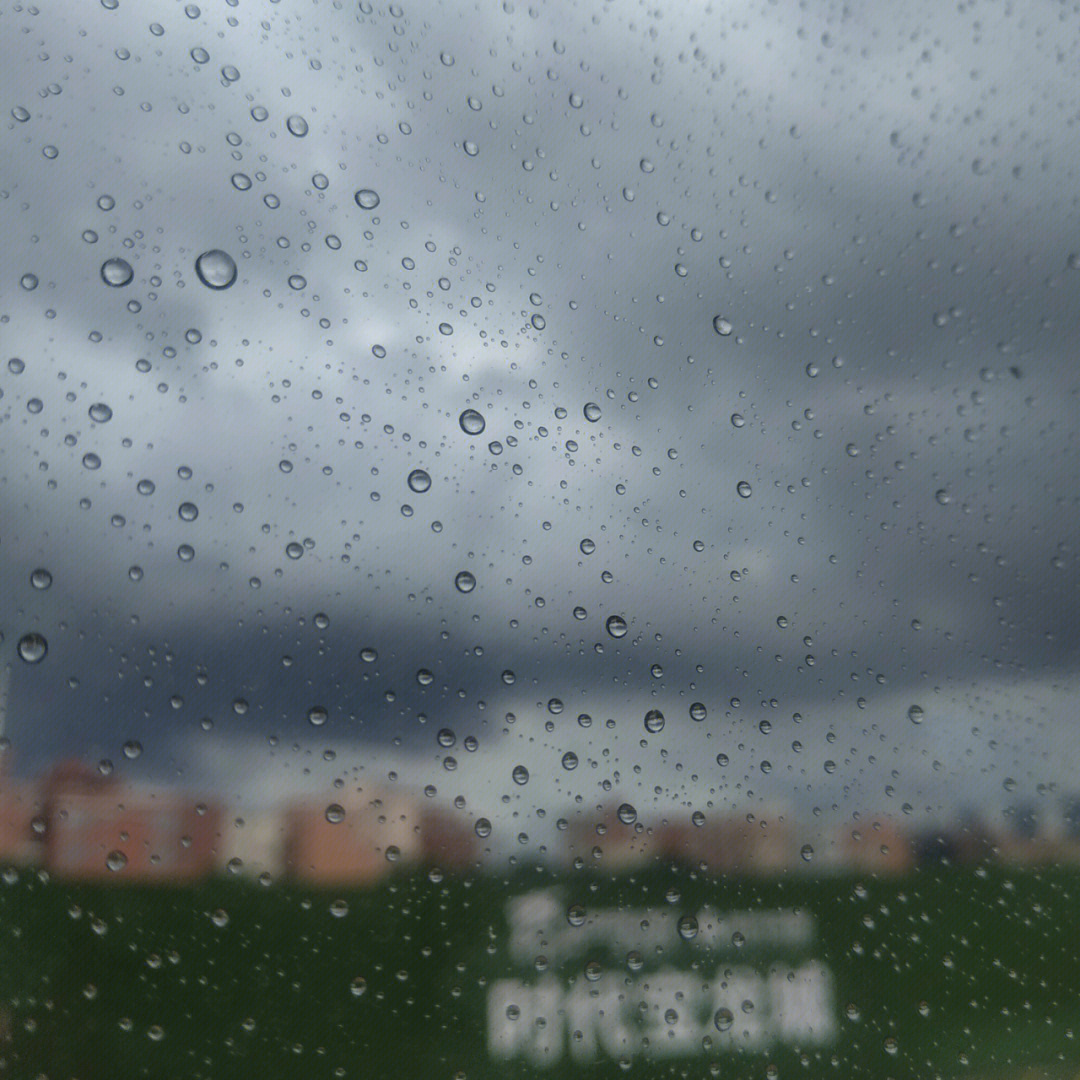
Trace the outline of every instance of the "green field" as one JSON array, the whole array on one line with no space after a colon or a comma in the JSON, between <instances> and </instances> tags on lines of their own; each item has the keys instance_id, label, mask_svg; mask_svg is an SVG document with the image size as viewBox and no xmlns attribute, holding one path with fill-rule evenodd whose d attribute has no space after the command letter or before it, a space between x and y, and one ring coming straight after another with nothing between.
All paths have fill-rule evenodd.
<instances>
[{"instance_id":1,"label":"green field","mask_svg":"<svg viewBox=\"0 0 1080 1080\"><path fill-rule=\"evenodd\" d=\"M766 880L712 880L682 868L659 868L619 878L525 870L513 878L401 876L364 891L315 891L292 885L266 887L230 879L189 888L77 887L40 881L28 871L0 886L0 996L6 1012L2 1076L126 1080L135 1077L298 1080L525 1077L882 1077L1080 1077L1080 875L1075 870L939 867L895 879L790 876ZM539 889L553 889L589 916L601 910L647 911L655 921L701 910L809 912L816 926L813 941L782 960L816 959L831 971L833 1033L826 1042L795 1039L748 1047L718 1036L674 1056L660 1047L665 1022L649 1016L650 972L678 969L710 995L732 969L764 968L778 957L750 941L741 953L691 940L644 951L634 974L625 961L635 941L552 952L543 972L510 956L505 901ZM640 1024L643 1036L626 1055L577 1059L570 1043L543 1068L515 1055L498 1061L489 1055L486 1013L491 985L510 977L620 995L626 1024Z\"/></svg>"}]
</instances>

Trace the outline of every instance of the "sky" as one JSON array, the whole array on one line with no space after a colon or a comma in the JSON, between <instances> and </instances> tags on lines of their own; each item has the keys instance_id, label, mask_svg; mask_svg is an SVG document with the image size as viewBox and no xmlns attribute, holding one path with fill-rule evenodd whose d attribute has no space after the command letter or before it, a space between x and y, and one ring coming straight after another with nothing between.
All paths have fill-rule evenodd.
<instances>
[{"instance_id":1,"label":"sky","mask_svg":"<svg viewBox=\"0 0 1080 1080\"><path fill-rule=\"evenodd\" d=\"M409 4L106 2L0 12L0 216L5 242L0 309L0 659L11 672L5 729L18 772L72 755L158 782L214 790L235 805L346 783L427 786L504 826L627 797L652 816L741 813L753 805L846 818L865 810L918 820L1032 799L1050 815L1075 787L1078 650L1075 317L1080 280L1074 55L1062 50L1077 17L1061 6L903 3L856 10L843 5ZM210 251L225 274L205 283L195 266Z\"/></svg>"}]
</instances>

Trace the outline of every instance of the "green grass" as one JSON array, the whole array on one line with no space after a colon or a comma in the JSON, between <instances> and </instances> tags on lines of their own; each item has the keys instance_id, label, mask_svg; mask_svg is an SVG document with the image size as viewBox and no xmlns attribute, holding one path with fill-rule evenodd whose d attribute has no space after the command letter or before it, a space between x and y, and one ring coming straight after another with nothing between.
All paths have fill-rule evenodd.
<instances>
[{"instance_id":1,"label":"green grass","mask_svg":"<svg viewBox=\"0 0 1080 1080\"><path fill-rule=\"evenodd\" d=\"M0 998L8 1015L11 1036L0 1048L8 1077L93 1080L232 1078L405 1080L525 1076L654 1077L790 1077L969 1077L985 1080L1080 1077L1080 875L1074 870L965 869L935 866L899 879L781 877L770 881L711 880L682 869L660 868L618 879L524 871L510 881L488 876L433 882L421 875L399 877L367 890L322 892L291 885L267 888L231 879L187 888L111 888L42 883L29 873L0 888ZM502 905L513 893L554 886L589 910L611 906L691 913L701 908L803 908L814 913L819 935L811 954L830 966L835 982L838 1038L825 1048L779 1046L754 1054L712 1048L680 1060L663 1060L638 1052L625 1068L610 1060L574 1069L566 1061L545 1070L489 1060L485 1047L486 987L494 978L536 976L509 961ZM715 978L731 958L679 945L655 963L696 968L703 982ZM623 956L596 954L608 975L633 996ZM582 956L552 966L563 980L582 979ZM349 912L337 917L330 906L342 898Z\"/></svg>"}]
</instances>

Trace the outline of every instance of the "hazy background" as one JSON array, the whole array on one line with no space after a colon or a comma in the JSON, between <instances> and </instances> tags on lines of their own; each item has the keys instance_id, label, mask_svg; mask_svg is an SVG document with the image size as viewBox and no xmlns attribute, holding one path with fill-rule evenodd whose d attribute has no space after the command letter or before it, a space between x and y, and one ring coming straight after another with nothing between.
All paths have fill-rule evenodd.
<instances>
[{"instance_id":1,"label":"hazy background","mask_svg":"<svg viewBox=\"0 0 1080 1080\"><path fill-rule=\"evenodd\" d=\"M0 294L0 660L12 673L5 726L17 771L32 774L60 755L110 760L126 775L214 791L238 806L332 783L398 782L539 835L535 812L630 798L642 814L680 816L766 804L845 817L862 808L925 819L1032 798L1051 814L1076 784L1078 293L1078 200L1075 17L1059 5L784 5L740 3L649 8L617 4L142 4L0 9L0 212L5 248ZM212 291L194 273L198 254L222 248L239 266L233 286ZM17 648L29 632L48 639L46 658L27 664ZM108 286L100 268L113 257L131 264L130 284ZM466 407L485 417L479 436L458 424ZM642 726L649 708L666 715L661 733ZM416 468L431 474L430 491L409 490ZM618 640L604 629L611 614L629 624ZM358 189L379 194L374 210L357 206ZM476 576L473 592L454 589L460 570Z\"/></svg>"}]
</instances>

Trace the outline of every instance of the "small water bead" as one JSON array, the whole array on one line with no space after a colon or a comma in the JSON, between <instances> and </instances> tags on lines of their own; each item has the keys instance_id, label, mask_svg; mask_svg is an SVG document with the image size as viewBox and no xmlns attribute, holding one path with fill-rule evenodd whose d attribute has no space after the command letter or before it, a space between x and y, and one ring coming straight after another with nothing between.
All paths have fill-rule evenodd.
<instances>
[{"instance_id":1,"label":"small water bead","mask_svg":"<svg viewBox=\"0 0 1080 1080\"><path fill-rule=\"evenodd\" d=\"M913 724L918 725L922 723L924 718L924 710L919 704L914 704L909 707L907 714L908 718Z\"/></svg>"},{"instance_id":2,"label":"small water bead","mask_svg":"<svg viewBox=\"0 0 1080 1080\"><path fill-rule=\"evenodd\" d=\"M730 418L732 426L736 428L741 428L745 426L745 419L740 413L733 413Z\"/></svg>"},{"instance_id":3,"label":"small water bead","mask_svg":"<svg viewBox=\"0 0 1080 1080\"><path fill-rule=\"evenodd\" d=\"M205 48L199 47L195 47L190 50L190 56L195 63L201 65L207 63L210 59L210 54Z\"/></svg>"},{"instance_id":4,"label":"small water bead","mask_svg":"<svg viewBox=\"0 0 1080 1080\"><path fill-rule=\"evenodd\" d=\"M198 516L198 509L197 505L191 502L182 502L178 509L178 515L180 519L186 522L192 522L196 520Z\"/></svg>"},{"instance_id":5,"label":"small water bead","mask_svg":"<svg viewBox=\"0 0 1080 1080\"><path fill-rule=\"evenodd\" d=\"M408 475L407 482L409 489L416 493L422 493L427 492L430 488L432 483L430 475L424 469L415 469Z\"/></svg>"},{"instance_id":6,"label":"small water bead","mask_svg":"<svg viewBox=\"0 0 1080 1080\"><path fill-rule=\"evenodd\" d=\"M656 734L662 731L665 725L665 719L663 713L658 709L651 709L645 714L644 721L645 728L649 733Z\"/></svg>"},{"instance_id":7,"label":"small water bead","mask_svg":"<svg viewBox=\"0 0 1080 1080\"><path fill-rule=\"evenodd\" d=\"M567 751L563 756L561 760L562 767L568 771L572 771L578 767L579 760L576 754L571 751Z\"/></svg>"},{"instance_id":8,"label":"small water bead","mask_svg":"<svg viewBox=\"0 0 1080 1080\"><path fill-rule=\"evenodd\" d=\"M475 822L474 829L477 836L481 838L486 838L491 835L492 827L490 821L485 818L480 818Z\"/></svg>"},{"instance_id":9,"label":"small water bead","mask_svg":"<svg viewBox=\"0 0 1080 1080\"><path fill-rule=\"evenodd\" d=\"M678 921L677 928L680 937L686 941L691 941L698 935L699 925L697 919L692 915L683 915Z\"/></svg>"},{"instance_id":10,"label":"small water bead","mask_svg":"<svg viewBox=\"0 0 1080 1080\"><path fill-rule=\"evenodd\" d=\"M288 117L286 121L286 127L289 133L297 137L305 137L309 129L308 124L305 118L295 114Z\"/></svg>"},{"instance_id":11,"label":"small water bead","mask_svg":"<svg viewBox=\"0 0 1080 1080\"><path fill-rule=\"evenodd\" d=\"M25 363L20 357L13 357L8 360L7 368L14 375L20 375L25 369Z\"/></svg>"},{"instance_id":12,"label":"small water bead","mask_svg":"<svg viewBox=\"0 0 1080 1080\"><path fill-rule=\"evenodd\" d=\"M89 452L83 455L82 463L85 468L92 471L99 469L101 465L101 458L95 453Z\"/></svg>"},{"instance_id":13,"label":"small water bead","mask_svg":"<svg viewBox=\"0 0 1080 1080\"><path fill-rule=\"evenodd\" d=\"M111 872L118 872L122 870L126 867L128 860L126 855L122 852L118 850L112 850L106 857L106 867Z\"/></svg>"},{"instance_id":14,"label":"small water bead","mask_svg":"<svg viewBox=\"0 0 1080 1080\"><path fill-rule=\"evenodd\" d=\"M325 817L328 822L332 824L338 824L344 821L346 814L345 810L340 804L332 803L327 806L325 813Z\"/></svg>"},{"instance_id":15,"label":"small water bead","mask_svg":"<svg viewBox=\"0 0 1080 1080\"><path fill-rule=\"evenodd\" d=\"M141 755L143 749L142 744L137 740L126 740L122 747L122 751L125 757L132 761Z\"/></svg>"},{"instance_id":16,"label":"small water bead","mask_svg":"<svg viewBox=\"0 0 1080 1080\"><path fill-rule=\"evenodd\" d=\"M153 494L156 489L155 484L150 479L142 479L137 483L136 488L137 492L141 495L146 496Z\"/></svg>"},{"instance_id":17,"label":"small water bead","mask_svg":"<svg viewBox=\"0 0 1080 1080\"><path fill-rule=\"evenodd\" d=\"M186 544L178 546L177 553L178 557L181 561L188 562L192 561L195 556L195 552L193 546Z\"/></svg>"},{"instance_id":18,"label":"small water bead","mask_svg":"<svg viewBox=\"0 0 1080 1080\"><path fill-rule=\"evenodd\" d=\"M583 413L586 420L593 423L597 422L601 417L601 409L598 403L593 402L589 402L584 405Z\"/></svg>"},{"instance_id":19,"label":"small water bead","mask_svg":"<svg viewBox=\"0 0 1080 1080\"><path fill-rule=\"evenodd\" d=\"M134 272L130 264L123 258L115 257L105 261L100 268L100 274L103 281L111 287L125 287L133 280Z\"/></svg>"},{"instance_id":20,"label":"small water bead","mask_svg":"<svg viewBox=\"0 0 1080 1080\"><path fill-rule=\"evenodd\" d=\"M637 813L636 809L632 804L626 803L621 803L617 810L617 816L619 821L625 825L631 825L635 823L637 819Z\"/></svg>"},{"instance_id":21,"label":"small water bead","mask_svg":"<svg viewBox=\"0 0 1080 1080\"><path fill-rule=\"evenodd\" d=\"M304 290L307 286L307 280L303 275L297 274L289 275L288 282L289 287L297 291Z\"/></svg>"},{"instance_id":22,"label":"small water bead","mask_svg":"<svg viewBox=\"0 0 1080 1080\"><path fill-rule=\"evenodd\" d=\"M421 667L416 674L416 680L419 685L424 686L428 686L432 684L434 680L434 674L429 670Z\"/></svg>"},{"instance_id":23,"label":"small water bead","mask_svg":"<svg viewBox=\"0 0 1080 1080\"><path fill-rule=\"evenodd\" d=\"M27 291L32 291L37 288L39 282L37 276L32 273L26 273L21 276L20 281L20 286Z\"/></svg>"},{"instance_id":24,"label":"small water bead","mask_svg":"<svg viewBox=\"0 0 1080 1080\"><path fill-rule=\"evenodd\" d=\"M378 658L378 654L376 649L367 646L360 651L359 656L362 661L366 663L374 663Z\"/></svg>"},{"instance_id":25,"label":"small water bead","mask_svg":"<svg viewBox=\"0 0 1080 1080\"><path fill-rule=\"evenodd\" d=\"M463 432L470 435L478 435L485 430L486 424L483 416L476 409L468 408L463 411L459 417L459 424Z\"/></svg>"},{"instance_id":26,"label":"small water bead","mask_svg":"<svg viewBox=\"0 0 1080 1080\"><path fill-rule=\"evenodd\" d=\"M606 629L609 635L614 638L622 638L628 633L628 626L625 619L619 615L610 615L606 621Z\"/></svg>"},{"instance_id":27,"label":"small water bead","mask_svg":"<svg viewBox=\"0 0 1080 1080\"><path fill-rule=\"evenodd\" d=\"M466 570L462 570L456 575L454 581L455 588L460 592L464 594L472 592L476 586L476 580L474 575Z\"/></svg>"},{"instance_id":28,"label":"small water bead","mask_svg":"<svg viewBox=\"0 0 1080 1080\"><path fill-rule=\"evenodd\" d=\"M707 715L707 710L705 705L700 702L696 702L690 705L689 714L692 720L699 722L704 721Z\"/></svg>"},{"instance_id":29,"label":"small water bead","mask_svg":"<svg viewBox=\"0 0 1080 1080\"><path fill-rule=\"evenodd\" d=\"M195 263L196 274L201 283L211 289L218 290L226 289L236 281L237 275L237 265L231 256L223 250L217 249L211 249L198 256Z\"/></svg>"},{"instance_id":30,"label":"small water bead","mask_svg":"<svg viewBox=\"0 0 1080 1080\"><path fill-rule=\"evenodd\" d=\"M25 634L18 642L16 650L21 660L29 664L36 664L43 660L47 654L48 648L48 642L44 636L35 632Z\"/></svg>"},{"instance_id":31,"label":"small water bead","mask_svg":"<svg viewBox=\"0 0 1080 1080\"><path fill-rule=\"evenodd\" d=\"M107 404L101 403L94 403L89 407L88 414L93 421L97 423L107 423L113 416L112 410Z\"/></svg>"},{"instance_id":32,"label":"small water bead","mask_svg":"<svg viewBox=\"0 0 1080 1080\"><path fill-rule=\"evenodd\" d=\"M19 122L25 122L29 120L31 115L29 111L24 106L16 106L11 110L11 114L14 119Z\"/></svg>"},{"instance_id":33,"label":"small water bead","mask_svg":"<svg viewBox=\"0 0 1080 1080\"><path fill-rule=\"evenodd\" d=\"M378 207L380 203L380 196L372 189L363 188L356 191L354 198L356 203L361 209L368 210L372 210Z\"/></svg>"},{"instance_id":34,"label":"small water bead","mask_svg":"<svg viewBox=\"0 0 1080 1080\"><path fill-rule=\"evenodd\" d=\"M303 554L303 547L299 542L293 541L288 543L285 549L285 553L288 558L295 560L300 559Z\"/></svg>"},{"instance_id":35,"label":"small water bead","mask_svg":"<svg viewBox=\"0 0 1080 1080\"><path fill-rule=\"evenodd\" d=\"M49 588L53 582L52 574L46 568L37 568L31 572L30 579L31 586L38 590L44 590Z\"/></svg>"},{"instance_id":36,"label":"small water bead","mask_svg":"<svg viewBox=\"0 0 1080 1080\"><path fill-rule=\"evenodd\" d=\"M723 1007L716 1011L713 1019L714 1025L721 1033L729 1031L732 1027L734 1023L734 1016L732 1012L729 1008Z\"/></svg>"},{"instance_id":37,"label":"small water bead","mask_svg":"<svg viewBox=\"0 0 1080 1080\"><path fill-rule=\"evenodd\" d=\"M580 541L579 550L585 555L590 555L596 551L596 543L591 538L585 538Z\"/></svg>"},{"instance_id":38,"label":"small water bead","mask_svg":"<svg viewBox=\"0 0 1080 1080\"><path fill-rule=\"evenodd\" d=\"M752 489L750 484L746 480L738 482L736 488L737 494L744 499L749 498L752 494Z\"/></svg>"},{"instance_id":39,"label":"small water bead","mask_svg":"<svg viewBox=\"0 0 1080 1080\"><path fill-rule=\"evenodd\" d=\"M512 778L515 784L522 786L528 782L529 778L529 772L525 766L518 764L512 771Z\"/></svg>"},{"instance_id":40,"label":"small water bead","mask_svg":"<svg viewBox=\"0 0 1080 1080\"><path fill-rule=\"evenodd\" d=\"M725 337L731 335L733 331L733 324L724 316L718 315L713 318L713 327L715 332L720 336Z\"/></svg>"},{"instance_id":41,"label":"small water bead","mask_svg":"<svg viewBox=\"0 0 1080 1080\"><path fill-rule=\"evenodd\" d=\"M307 713L308 722L313 726L321 726L325 724L328 718L328 710L323 705L315 705L310 707Z\"/></svg>"},{"instance_id":42,"label":"small water bead","mask_svg":"<svg viewBox=\"0 0 1080 1080\"><path fill-rule=\"evenodd\" d=\"M800 850L800 855L803 860L808 863L812 861L814 856L814 848L809 844L804 844Z\"/></svg>"},{"instance_id":43,"label":"small water bead","mask_svg":"<svg viewBox=\"0 0 1080 1080\"><path fill-rule=\"evenodd\" d=\"M230 181L234 188L239 191L248 191L252 186L252 181L248 175L242 172L237 172L231 176Z\"/></svg>"}]
</instances>

